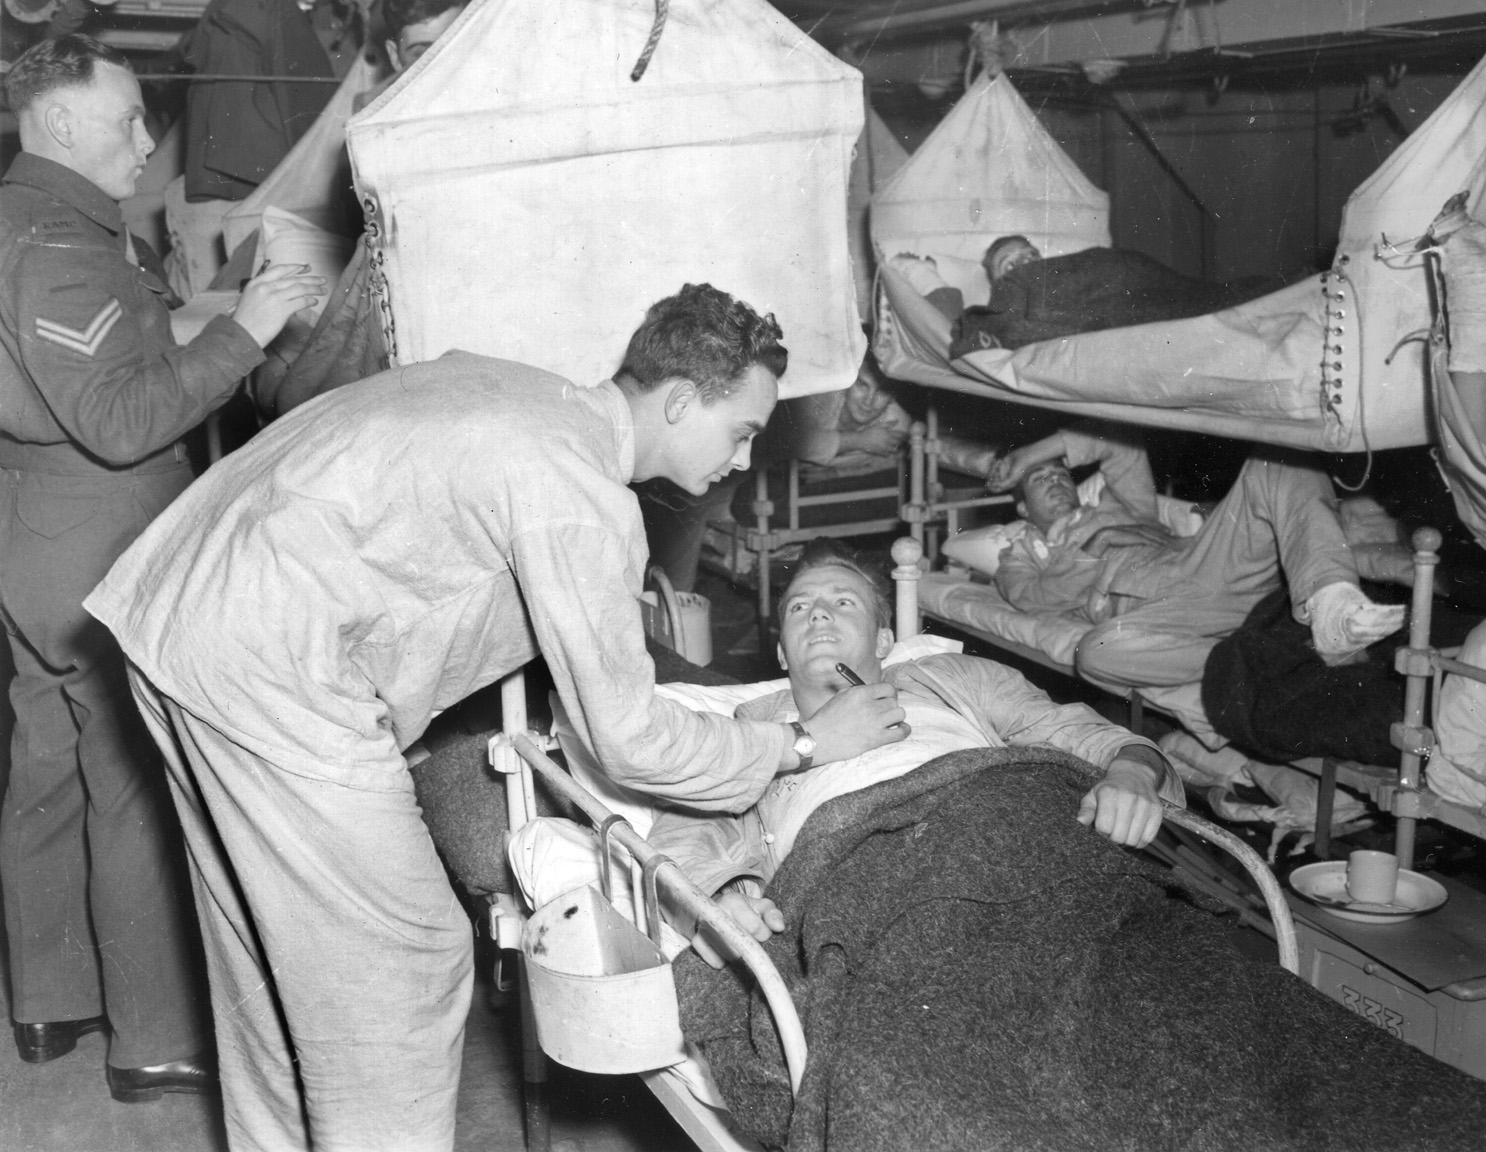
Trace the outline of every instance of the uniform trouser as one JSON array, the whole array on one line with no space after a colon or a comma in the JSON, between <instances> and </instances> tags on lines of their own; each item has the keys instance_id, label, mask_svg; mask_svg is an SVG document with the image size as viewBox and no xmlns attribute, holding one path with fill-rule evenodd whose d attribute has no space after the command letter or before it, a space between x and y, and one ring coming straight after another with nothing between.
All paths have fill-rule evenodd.
<instances>
[{"instance_id":1,"label":"uniform trouser","mask_svg":"<svg viewBox=\"0 0 1486 1152\"><path fill-rule=\"evenodd\" d=\"M1093 628L1081 639L1075 659L1080 673L1092 682L1109 689L1151 686L1163 687L1200 682L1208 654L1219 640L1235 632L1258 601L1280 586L1282 571L1288 582L1293 609L1300 619L1305 601L1323 586L1341 581L1358 583L1356 565L1343 531L1329 477L1317 468L1295 463L1282 454L1251 456L1236 482L1185 550L1163 554L1150 562L1163 568L1148 581L1152 594L1139 598L1116 596L1117 615ZM1119 577L1111 588L1119 593Z\"/></svg>"},{"instance_id":2,"label":"uniform trouser","mask_svg":"<svg viewBox=\"0 0 1486 1152\"><path fill-rule=\"evenodd\" d=\"M472 931L420 817L410 773L401 769L402 786L389 791L363 790L285 770L178 705L131 666L130 678L145 721L163 751L184 830L207 954L229 1143L234 1151L419 1152L451 1149L463 1037L472 984Z\"/></svg>"},{"instance_id":3,"label":"uniform trouser","mask_svg":"<svg viewBox=\"0 0 1486 1152\"><path fill-rule=\"evenodd\" d=\"M130 698L122 655L107 631L80 604L128 544L192 479L188 467L153 473L80 476L0 470L0 596L16 671L9 690L15 717L10 778L0 819L0 882L3 886L15 1020L32 1023L77 1019L107 1013L114 1033L108 1061L118 1067L146 1066L192 1055L208 1045L210 1025L180 837L158 758Z\"/></svg>"}]
</instances>

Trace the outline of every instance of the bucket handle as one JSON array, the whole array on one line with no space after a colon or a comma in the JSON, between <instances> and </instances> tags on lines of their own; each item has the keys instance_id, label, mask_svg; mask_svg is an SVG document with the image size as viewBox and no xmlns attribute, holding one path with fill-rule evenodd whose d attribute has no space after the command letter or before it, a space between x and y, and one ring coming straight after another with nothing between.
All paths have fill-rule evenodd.
<instances>
[{"instance_id":1,"label":"bucket handle","mask_svg":"<svg viewBox=\"0 0 1486 1152\"><path fill-rule=\"evenodd\" d=\"M642 892L647 934L658 949L663 949L656 876L656 869L668 859L663 856L656 856L644 863L642 871ZM617 825L622 825L633 835L634 828L625 817L619 814L611 814L602 821L598 828L600 853L600 876L601 890L606 901L613 902L612 862L610 854L610 833Z\"/></svg>"},{"instance_id":2,"label":"bucket handle","mask_svg":"<svg viewBox=\"0 0 1486 1152\"><path fill-rule=\"evenodd\" d=\"M669 861L666 856L658 854L645 861L642 867L642 889L647 931L652 941L658 949L663 949L661 923L658 905L657 874L660 867Z\"/></svg>"},{"instance_id":3,"label":"bucket handle","mask_svg":"<svg viewBox=\"0 0 1486 1152\"><path fill-rule=\"evenodd\" d=\"M612 814L603 820L598 829L600 849L600 871L601 891L606 900L613 902L613 888L611 874L610 833L615 825L623 824L630 828L629 822L621 814Z\"/></svg>"}]
</instances>

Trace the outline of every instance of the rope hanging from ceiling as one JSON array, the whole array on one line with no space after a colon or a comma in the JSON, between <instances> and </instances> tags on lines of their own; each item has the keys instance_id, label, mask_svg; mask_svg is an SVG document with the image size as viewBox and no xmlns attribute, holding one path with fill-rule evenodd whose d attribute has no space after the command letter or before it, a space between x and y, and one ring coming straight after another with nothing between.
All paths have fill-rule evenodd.
<instances>
[{"instance_id":1,"label":"rope hanging from ceiling","mask_svg":"<svg viewBox=\"0 0 1486 1152\"><path fill-rule=\"evenodd\" d=\"M663 32L668 17L669 0L656 0L656 11L651 31L646 43L630 75L631 82L638 82L645 73Z\"/></svg>"}]
</instances>

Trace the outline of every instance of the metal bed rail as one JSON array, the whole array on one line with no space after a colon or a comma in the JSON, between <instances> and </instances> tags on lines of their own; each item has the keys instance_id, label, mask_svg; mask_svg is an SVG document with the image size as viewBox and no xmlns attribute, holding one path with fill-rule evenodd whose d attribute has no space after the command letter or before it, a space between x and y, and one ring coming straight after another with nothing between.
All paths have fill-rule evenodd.
<instances>
[{"instance_id":1,"label":"metal bed rail","mask_svg":"<svg viewBox=\"0 0 1486 1152\"><path fill-rule=\"evenodd\" d=\"M1240 839L1199 816L1163 801L1163 818L1188 830L1232 854L1251 876L1262 894L1274 928L1281 966L1293 974L1299 974L1298 949L1292 915L1278 882L1262 858ZM895 565L891 572L895 590L895 618L900 639L919 634L918 582L923 574L921 544L914 538L901 538L893 544L892 555ZM1134 723L1139 723L1134 703L1140 700L1139 693L1131 693L1131 704Z\"/></svg>"},{"instance_id":2,"label":"metal bed rail","mask_svg":"<svg viewBox=\"0 0 1486 1152\"><path fill-rule=\"evenodd\" d=\"M687 913L716 932L752 972L775 1017L793 1091L798 1092L808 1053L802 1027L785 982L760 944L683 874L676 864L649 845L623 818L615 815L577 783L525 734L492 736L490 756L498 771L510 772L508 755L511 750L531 769L541 774L545 782L603 830L602 834L624 846L641 866L646 885L657 885ZM647 907L654 907L653 893L647 893Z\"/></svg>"},{"instance_id":3,"label":"metal bed rail","mask_svg":"<svg viewBox=\"0 0 1486 1152\"><path fill-rule=\"evenodd\" d=\"M906 456L899 455L897 483L827 493L802 493L799 460L788 461L786 478L785 527L775 521L781 507L770 497L767 470L761 469L754 476L754 497L748 506L754 522L712 521L708 527L728 539L729 552L721 563L703 561L708 568L737 583L752 579L756 589L760 645L766 651L771 641L769 631L773 592L770 561L781 549L822 536L841 538L877 535L907 526L912 537L924 545L933 560L937 555L941 534L954 535L964 514L974 510L1015 505L1012 494L986 494L982 483L971 490L949 490L940 480L942 448L937 409L930 405L925 420L911 424ZM889 499L895 500L894 514L802 527L800 514L807 509ZM745 553L756 558L751 568L741 560Z\"/></svg>"}]
</instances>

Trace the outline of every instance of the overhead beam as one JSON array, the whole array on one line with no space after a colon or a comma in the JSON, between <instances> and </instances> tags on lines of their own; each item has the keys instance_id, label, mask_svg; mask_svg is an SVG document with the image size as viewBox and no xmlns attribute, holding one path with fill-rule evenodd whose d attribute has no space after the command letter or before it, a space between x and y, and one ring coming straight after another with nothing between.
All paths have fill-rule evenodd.
<instances>
[{"instance_id":1,"label":"overhead beam","mask_svg":"<svg viewBox=\"0 0 1486 1152\"><path fill-rule=\"evenodd\" d=\"M832 45L854 41L891 39L968 27L972 22L995 20L1042 56L1041 63L1146 55L1164 49L1167 41L1179 37L1186 42L1171 46L1183 50L1214 46L1215 40L1236 47L1246 43L1352 33L1481 14L1480 0L1157 0L1153 4L1140 0L952 0L948 3L910 7L893 4L800 22L821 42Z\"/></svg>"},{"instance_id":2,"label":"overhead beam","mask_svg":"<svg viewBox=\"0 0 1486 1152\"><path fill-rule=\"evenodd\" d=\"M1091 63L1116 60L1135 67L1162 65L1175 69L1200 62L1208 72L1228 61L1236 66L1250 59L1369 45L1384 53L1394 44L1410 53L1459 45L1462 31L1486 29L1486 16L1478 0L1412 0L1388 3L1371 0L1221 0L1216 5L1195 1L1181 5L1164 4L1110 14L1002 24L1003 43L1011 49L1004 63L1011 69L1078 70ZM961 16L959 26L942 25L932 34L920 25L879 27L872 36L848 38L837 45L840 54L862 69L869 82L932 83L962 69L969 16ZM978 7L986 18L1012 10L991 0L972 0L955 8ZM813 33L827 43L824 24ZM927 8L904 16L944 10Z\"/></svg>"},{"instance_id":3,"label":"overhead beam","mask_svg":"<svg viewBox=\"0 0 1486 1152\"><path fill-rule=\"evenodd\" d=\"M1319 43L1339 37L1366 36L1401 39L1429 35L1429 23L1483 19L1480 0L1221 0L1215 3L1109 4L1078 0L962 0L934 7L873 12L802 23L816 39L854 59L877 55L906 56L943 55L944 41L960 42L973 21L996 20L1017 51L1009 67L1074 66L1090 61L1164 58L1193 51L1240 55L1267 45Z\"/></svg>"}]
</instances>

